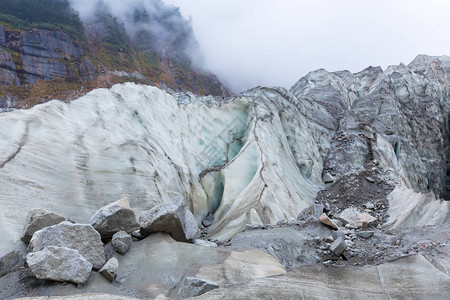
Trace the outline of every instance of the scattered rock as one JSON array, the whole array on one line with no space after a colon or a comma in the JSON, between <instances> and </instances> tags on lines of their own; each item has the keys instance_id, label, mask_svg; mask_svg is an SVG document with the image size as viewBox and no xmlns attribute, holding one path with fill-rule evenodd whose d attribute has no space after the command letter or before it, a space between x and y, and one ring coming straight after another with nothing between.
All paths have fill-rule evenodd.
<instances>
[{"instance_id":1,"label":"scattered rock","mask_svg":"<svg viewBox=\"0 0 450 300\"><path fill-rule=\"evenodd\" d=\"M375 178L374 180L372 177L367 177L365 178L368 182L373 183L375 182Z\"/></svg>"},{"instance_id":2,"label":"scattered rock","mask_svg":"<svg viewBox=\"0 0 450 300\"><path fill-rule=\"evenodd\" d=\"M339 228L339 230L335 231L332 232L332 236L334 239L335 240L339 238L339 237L344 238L345 238L345 236L348 232L347 233L347 229L343 228Z\"/></svg>"},{"instance_id":3,"label":"scattered rock","mask_svg":"<svg viewBox=\"0 0 450 300\"><path fill-rule=\"evenodd\" d=\"M140 230L135 230L137 231L133 231L131 234L132 238L134 238L136 240L141 240L145 238L140 232Z\"/></svg>"},{"instance_id":4,"label":"scattered rock","mask_svg":"<svg viewBox=\"0 0 450 300\"><path fill-rule=\"evenodd\" d=\"M322 214L324 209L324 206L320 204L314 204L300 212L299 216L298 214L297 220L307 222L317 222Z\"/></svg>"},{"instance_id":5,"label":"scattered rock","mask_svg":"<svg viewBox=\"0 0 450 300\"><path fill-rule=\"evenodd\" d=\"M354 229L364 228L368 226L369 224L374 222L378 219L372 216L367 213L358 213L357 216L356 221L350 223L346 225L346 227Z\"/></svg>"},{"instance_id":6,"label":"scattered rock","mask_svg":"<svg viewBox=\"0 0 450 300\"><path fill-rule=\"evenodd\" d=\"M113 257L116 253L116 251L113 246L111 242L108 242L108 243L104 245L105 258L106 260L107 261Z\"/></svg>"},{"instance_id":7,"label":"scattered rock","mask_svg":"<svg viewBox=\"0 0 450 300\"><path fill-rule=\"evenodd\" d=\"M324 224L332 228L337 230L338 228L338 226L332 222L326 214L327 213L323 213L319 218L319 221L323 224Z\"/></svg>"},{"instance_id":8,"label":"scattered rock","mask_svg":"<svg viewBox=\"0 0 450 300\"><path fill-rule=\"evenodd\" d=\"M9 253L0 258L0 277L17 270L21 267L24 266L24 259L22 253L18 251L13 251Z\"/></svg>"},{"instance_id":9,"label":"scattered rock","mask_svg":"<svg viewBox=\"0 0 450 300\"><path fill-rule=\"evenodd\" d=\"M24 243L29 243L34 233L39 230L46 227L58 224L64 221L70 221L62 216L52 212L42 209L34 209L29 212L27 217L24 230L21 239Z\"/></svg>"},{"instance_id":10,"label":"scattered rock","mask_svg":"<svg viewBox=\"0 0 450 300\"><path fill-rule=\"evenodd\" d=\"M34 234L31 240L28 248L30 252L36 252L50 246L65 247L76 250L87 260L92 264L94 269L98 270L102 267L106 260L102 242L100 235L91 225L83 224L75 224L65 221L58 224L41 229Z\"/></svg>"},{"instance_id":11,"label":"scattered rock","mask_svg":"<svg viewBox=\"0 0 450 300\"><path fill-rule=\"evenodd\" d=\"M341 221L343 224L344 225L355 222L358 214L361 213L355 208L348 208L344 210L337 216L337 219Z\"/></svg>"},{"instance_id":12,"label":"scattered rock","mask_svg":"<svg viewBox=\"0 0 450 300\"><path fill-rule=\"evenodd\" d=\"M357 215L357 219L356 222L358 222L362 224L362 228L363 228L367 227L370 224L376 221L378 219L374 217L367 213L362 213Z\"/></svg>"},{"instance_id":13,"label":"scattered rock","mask_svg":"<svg viewBox=\"0 0 450 300\"><path fill-rule=\"evenodd\" d=\"M366 208L369 209L374 209L375 205L371 202L367 202L365 205Z\"/></svg>"},{"instance_id":14,"label":"scattered rock","mask_svg":"<svg viewBox=\"0 0 450 300\"><path fill-rule=\"evenodd\" d=\"M208 214L202 222L202 225L206 227L207 227L211 226L214 219L213 215L210 211Z\"/></svg>"},{"instance_id":15,"label":"scattered rock","mask_svg":"<svg viewBox=\"0 0 450 300\"><path fill-rule=\"evenodd\" d=\"M214 289L220 288L218 284L214 282L202 279L191 277L185 277L185 278L182 282L178 290L178 294L182 299L186 298L195 297L203 294Z\"/></svg>"},{"instance_id":16,"label":"scattered rock","mask_svg":"<svg viewBox=\"0 0 450 300\"><path fill-rule=\"evenodd\" d=\"M139 229L139 225L136 220L135 212L130 208L129 202L127 198L122 198L122 199L107 205L98 210L93 217L91 221L91 225L98 231L103 238L111 238L116 232L120 231L124 231L130 233L134 231Z\"/></svg>"},{"instance_id":17,"label":"scattered rock","mask_svg":"<svg viewBox=\"0 0 450 300\"><path fill-rule=\"evenodd\" d=\"M108 281L113 282L117 277L117 273L119 264L117 259L113 257L109 260L106 263L99 271L99 273L103 275Z\"/></svg>"},{"instance_id":18,"label":"scattered rock","mask_svg":"<svg viewBox=\"0 0 450 300\"><path fill-rule=\"evenodd\" d=\"M42 250L27 255L27 262L35 276L39 279L72 282L76 284L82 284L88 279L93 265L85 259L78 251L64 247L50 246Z\"/></svg>"},{"instance_id":19,"label":"scattered rock","mask_svg":"<svg viewBox=\"0 0 450 300\"><path fill-rule=\"evenodd\" d=\"M325 242L330 243L334 242L334 239L332 235L328 236L325 240Z\"/></svg>"},{"instance_id":20,"label":"scattered rock","mask_svg":"<svg viewBox=\"0 0 450 300\"><path fill-rule=\"evenodd\" d=\"M113 247L114 247L115 251L121 254L125 254L129 249L132 243L132 237L127 232L123 231L119 231L112 236L112 238L111 242Z\"/></svg>"},{"instance_id":21,"label":"scattered rock","mask_svg":"<svg viewBox=\"0 0 450 300\"><path fill-rule=\"evenodd\" d=\"M325 174L322 179L325 184L333 183L335 181L335 177L333 176L329 173L325 173Z\"/></svg>"},{"instance_id":22,"label":"scattered rock","mask_svg":"<svg viewBox=\"0 0 450 300\"><path fill-rule=\"evenodd\" d=\"M344 225L340 220L336 219L332 218L334 219L331 219L331 220L335 225L339 227L343 227Z\"/></svg>"},{"instance_id":23,"label":"scattered rock","mask_svg":"<svg viewBox=\"0 0 450 300\"><path fill-rule=\"evenodd\" d=\"M366 239L371 237L375 234L374 233L373 231L360 231L362 232L358 232L357 235L358 236Z\"/></svg>"},{"instance_id":24,"label":"scattered rock","mask_svg":"<svg viewBox=\"0 0 450 300\"><path fill-rule=\"evenodd\" d=\"M335 254L339 256L344 252L347 247L347 246L343 238L339 237L330 245L330 250Z\"/></svg>"},{"instance_id":25,"label":"scattered rock","mask_svg":"<svg viewBox=\"0 0 450 300\"><path fill-rule=\"evenodd\" d=\"M196 221L191 212L184 206L183 199L178 198L175 202L167 203L153 208L143 213L140 218L140 231L143 236L147 236L152 233L157 232L164 232L170 234L174 240L185 242L193 242L197 235L198 229Z\"/></svg>"}]
</instances>

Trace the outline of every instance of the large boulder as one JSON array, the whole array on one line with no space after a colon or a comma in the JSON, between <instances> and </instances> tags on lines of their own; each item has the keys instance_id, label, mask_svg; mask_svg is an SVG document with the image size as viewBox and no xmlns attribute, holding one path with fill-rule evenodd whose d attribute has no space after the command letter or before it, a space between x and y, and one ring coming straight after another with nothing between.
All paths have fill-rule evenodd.
<instances>
[{"instance_id":1,"label":"large boulder","mask_svg":"<svg viewBox=\"0 0 450 300\"><path fill-rule=\"evenodd\" d=\"M345 225L355 222L357 218L357 215L361 212L357 209L353 207L349 207L351 208L347 208L340 213L337 217L338 221L339 220Z\"/></svg>"},{"instance_id":2,"label":"large boulder","mask_svg":"<svg viewBox=\"0 0 450 300\"><path fill-rule=\"evenodd\" d=\"M330 246L330 250L335 254L339 256L346 250L347 246L345 242L342 237L338 237Z\"/></svg>"},{"instance_id":3,"label":"large boulder","mask_svg":"<svg viewBox=\"0 0 450 300\"><path fill-rule=\"evenodd\" d=\"M106 259L100 235L91 225L83 224L75 224L65 221L55 225L44 228L38 231L33 235L28 248L30 252L36 252L50 246L65 247L76 250L87 260L92 264L94 269L98 270L105 264Z\"/></svg>"},{"instance_id":4,"label":"large boulder","mask_svg":"<svg viewBox=\"0 0 450 300\"><path fill-rule=\"evenodd\" d=\"M314 204L310 206L301 211L299 215L297 216L297 220L307 222L314 222L319 221L320 216L322 215L324 210L324 206L320 204Z\"/></svg>"},{"instance_id":5,"label":"large boulder","mask_svg":"<svg viewBox=\"0 0 450 300\"><path fill-rule=\"evenodd\" d=\"M178 295L182 298L189 298L198 296L203 294L214 289L220 288L218 284L214 282L198 278L192 277L186 277L182 282L178 290Z\"/></svg>"},{"instance_id":6,"label":"large boulder","mask_svg":"<svg viewBox=\"0 0 450 300\"><path fill-rule=\"evenodd\" d=\"M24 266L24 259L21 252L17 251L13 251L5 255L0 258L0 277L1 277L11 272L13 272L20 268L20 267Z\"/></svg>"},{"instance_id":7,"label":"large boulder","mask_svg":"<svg viewBox=\"0 0 450 300\"><path fill-rule=\"evenodd\" d=\"M27 262L35 276L39 279L68 282L72 282L76 284L83 284L88 278L92 269L92 264L85 259L78 251L64 247L49 246L40 251L33 253L29 253L27 256Z\"/></svg>"},{"instance_id":8,"label":"large boulder","mask_svg":"<svg viewBox=\"0 0 450 300\"><path fill-rule=\"evenodd\" d=\"M29 212L27 217L25 227L22 234L21 240L25 243L29 243L34 233L39 230L46 227L58 224L64 221L68 221L68 219L64 217L53 212L48 211L43 209L34 209Z\"/></svg>"},{"instance_id":9,"label":"large boulder","mask_svg":"<svg viewBox=\"0 0 450 300\"><path fill-rule=\"evenodd\" d=\"M130 233L134 231L139 229L139 225L136 219L135 212L130 208L129 202L127 198L123 198L115 202L109 204L103 207L96 212L91 221L91 225L98 231L103 238L111 238L116 232L120 231L124 231Z\"/></svg>"},{"instance_id":10,"label":"large boulder","mask_svg":"<svg viewBox=\"0 0 450 300\"><path fill-rule=\"evenodd\" d=\"M184 206L182 199L178 198L176 201L155 207L143 213L140 218L140 231L143 236L147 236L152 233L157 232L164 232L170 234L174 240L185 242L193 242L197 236L198 228L196 220L191 212Z\"/></svg>"},{"instance_id":11,"label":"large boulder","mask_svg":"<svg viewBox=\"0 0 450 300\"><path fill-rule=\"evenodd\" d=\"M117 275L119 264L117 259L113 257L99 270L99 273L103 275L109 282L113 282L117 277Z\"/></svg>"},{"instance_id":12,"label":"large boulder","mask_svg":"<svg viewBox=\"0 0 450 300\"><path fill-rule=\"evenodd\" d=\"M132 243L132 236L124 231L119 231L113 235L111 242L113 247L115 251L121 254L125 254L129 249Z\"/></svg>"}]
</instances>

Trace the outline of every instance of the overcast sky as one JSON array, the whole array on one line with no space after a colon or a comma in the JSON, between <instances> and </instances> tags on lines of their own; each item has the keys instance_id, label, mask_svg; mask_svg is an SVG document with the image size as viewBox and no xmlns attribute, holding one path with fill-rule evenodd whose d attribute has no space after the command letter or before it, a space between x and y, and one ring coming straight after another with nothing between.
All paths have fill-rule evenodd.
<instances>
[{"instance_id":1,"label":"overcast sky","mask_svg":"<svg viewBox=\"0 0 450 300\"><path fill-rule=\"evenodd\" d=\"M384 67L402 62L409 63L417 54L450 55L450 0L311 0L307 1L299 0L165 0L166 3L179 6L184 17L192 17L195 34L205 56L207 67L235 92L259 85L270 86L279 85L288 88L310 71L321 68L331 71L347 69L355 73L371 65Z\"/></svg>"}]
</instances>

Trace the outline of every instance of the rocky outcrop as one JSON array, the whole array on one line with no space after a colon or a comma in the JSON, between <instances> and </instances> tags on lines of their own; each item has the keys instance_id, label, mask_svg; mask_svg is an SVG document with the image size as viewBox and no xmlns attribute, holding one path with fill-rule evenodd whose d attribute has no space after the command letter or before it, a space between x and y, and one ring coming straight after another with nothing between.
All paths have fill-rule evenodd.
<instances>
[{"instance_id":1,"label":"rocky outcrop","mask_svg":"<svg viewBox=\"0 0 450 300\"><path fill-rule=\"evenodd\" d=\"M55 31L33 29L28 31L6 31L4 46L12 51L17 52L17 58L7 57L4 63L0 64L1 73L10 72L10 75L21 80L14 81L15 84L33 84L38 80L50 80L82 76L87 76L86 79L91 78L93 74L97 74L97 70L87 58L81 58L84 54L67 34L61 32ZM16 65L20 66L20 72L14 68L10 67ZM80 74L75 73L75 68L80 70ZM1 80L4 85L8 84L5 80Z\"/></svg>"},{"instance_id":2,"label":"rocky outcrop","mask_svg":"<svg viewBox=\"0 0 450 300\"><path fill-rule=\"evenodd\" d=\"M34 2L20 3L28 8L27 12L23 12L15 1L3 4L2 18L4 27L0 27L0 47L12 56L0 55L0 108L28 108L55 98L70 101L96 88L109 87L116 83L128 81L158 85L171 92L188 91L203 95L230 96L231 94L215 75L205 70L200 58L198 44L195 39L190 21L184 19L177 8L167 5L162 2L143 5L139 2L129 3L119 15L113 15L107 4L93 5L91 17L81 20L77 12L70 7L77 7L79 3L67 1L62 3L43 5ZM138 12L146 17L128 18ZM39 10L39 14L32 14L33 9ZM154 32L157 27L159 32Z\"/></svg>"},{"instance_id":3,"label":"rocky outcrop","mask_svg":"<svg viewBox=\"0 0 450 300\"><path fill-rule=\"evenodd\" d=\"M72 282L76 284L81 284L87 281L92 269L92 264L85 259L78 251L64 247L50 246L34 253L29 253L27 256L27 263L30 267L34 275L39 279L68 282Z\"/></svg>"},{"instance_id":4,"label":"rocky outcrop","mask_svg":"<svg viewBox=\"0 0 450 300\"><path fill-rule=\"evenodd\" d=\"M24 243L29 243L32 237L35 232L49 226L55 225L61 222L66 221L70 221L64 217L52 212L41 209L34 209L28 213L28 217L27 215L25 226L22 234L21 239Z\"/></svg>"},{"instance_id":5,"label":"rocky outcrop","mask_svg":"<svg viewBox=\"0 0 450 300\"><path fill-rule=\"evenodd\" d=\"M157 232L164 232L170 234L175 240L183 242L193 242L198 234L198 227L195 219L191 212L185 207L183 198L175 198L172 203L163 204L143 213L140 218L140 231L143 236L147 236L152 233Z\"/></svg>"},{"instance_id":6,"label":"rocky outcrop","mask_svg":"<svg viewBox=\"0 0 450 300\"><path fill-rule=\"evenodd\" d=\"M129 202L127 198L123 198L119 200L108 205L103 207L96 212L92 218L91 223L95 230L97 230L103 238L110 238L116 233L120 231L124 231L130 233L134 231L139 229L139 224L136 219L135 212L130 208Z\"/></svg>"},{"instance_id":7,"label":"rocky outcrop","mask_svg":"<svg viewBox=\"0 0 450 300\"><path fill-rule=\"evenodd\" d=\"M16 72L16 68L14 63L12 59L11 53L8 52L0 49L0 85L19 85L20 83L19 79Z\"/></svg>"},{"instance_id":8,"label":"rocky outcrop","mask_svg":"<svg viewBox=\"0 0 450 300\"><path fill-rule=\"evenodd\" d=\"M94 269L100 269L104 264L106 260L102 242L101 241L100 235L91 225L79 224L75 224L65 221L58 224L41 229L34 234L31 240L28 248L30 252L37 252L42 250L51 246L62 247L77 250L85 259L91 263Z\"/></svg>"}]
</instances>

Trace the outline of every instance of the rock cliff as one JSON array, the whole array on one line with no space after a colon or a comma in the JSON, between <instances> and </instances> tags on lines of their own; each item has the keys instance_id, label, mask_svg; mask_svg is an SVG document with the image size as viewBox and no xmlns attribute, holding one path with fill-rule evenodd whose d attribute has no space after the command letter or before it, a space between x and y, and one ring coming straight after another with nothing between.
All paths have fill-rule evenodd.
<instances>
[{"instance_id":1,"label":"rock cliff","mask_svg":"<svg viewBox=\"0 0 450 300\"><path fill-rule=\"evenodd\" d=\"M208 94L228 96L229 92L214 75L193 64L191 53L199 53L190 23L182 18L178 10L166 6L160 1L159 11L153 11L145 7L131 7L147 18L135 16L133 26L143 29L136 32L126 31L122 21L113 16L107 4L99 5L93 17L82 22L75 11L69 9L69 2L65 0L51 0L41 3L28 0L4 1L0 14L0 108L27 108L54 98L71 100L80 96L95 88L110 87L114 84L129 81L158 85L172 91L189 91L202 95ZM150 31L151 26L160 26L166 33L157 35ZM38 18L36 13L25 8L28 6L40 11L42 16ZM170 36L170 42L163 39L159 36ZM16 4L24 8L17 12ZM61 21L57 14L64 17ZM59 2L63 7L56 6ZM159 17L166 14L166 18Z\"/></svg>"}]
</instances>

